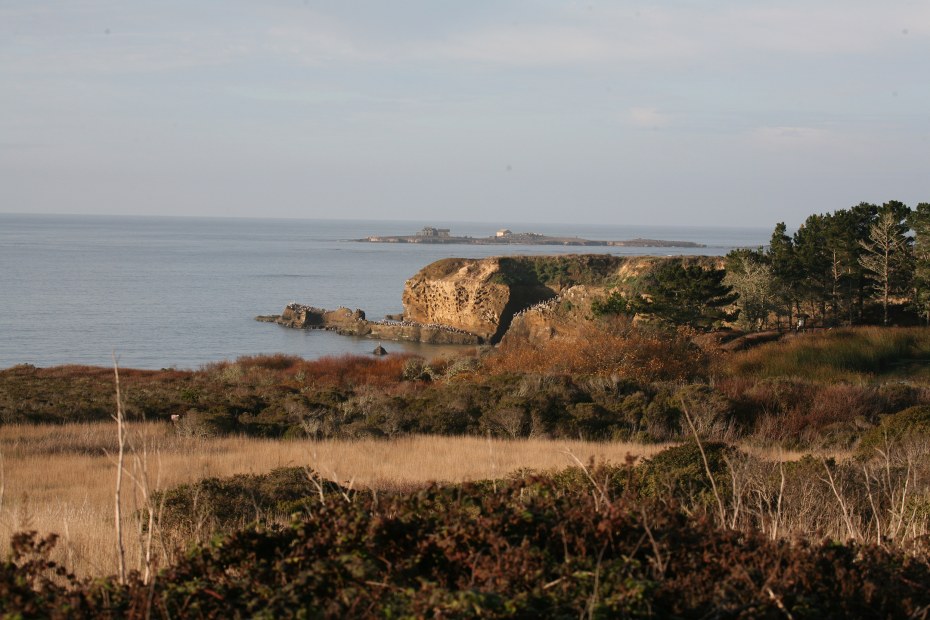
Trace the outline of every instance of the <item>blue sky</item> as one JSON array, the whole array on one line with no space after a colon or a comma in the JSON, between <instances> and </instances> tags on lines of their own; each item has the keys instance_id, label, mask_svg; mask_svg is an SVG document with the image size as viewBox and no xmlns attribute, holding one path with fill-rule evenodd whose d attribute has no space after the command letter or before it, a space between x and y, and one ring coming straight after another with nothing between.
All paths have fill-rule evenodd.
<instances>
[{"instance_id":1,"label":"blue sky","mask_svg":"<svg viewBox=\"0 0 930 620\"><path fill-rule=\"evenodd\" d=\"M0 0L0 212L196 215L766 226L867 201L930 202L930 0L562 2L540 0L324 1L116 1Z\"/></svg>"}]
</instances>

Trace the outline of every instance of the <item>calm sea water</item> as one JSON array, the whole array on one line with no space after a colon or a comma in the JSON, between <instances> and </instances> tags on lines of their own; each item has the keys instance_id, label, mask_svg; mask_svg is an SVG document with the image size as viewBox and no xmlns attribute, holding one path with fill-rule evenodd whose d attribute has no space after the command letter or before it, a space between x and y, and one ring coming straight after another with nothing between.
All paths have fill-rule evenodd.
<instances>
[{"instance_id":1,"label":"calm sea water","mask_svg":"<svg viewBox=\"0 0 930 620\"><path fill-rule=\"evenodd\" d=\"M257 314L278 314L287 302L296 301L326 308L345 306L364 309L371 320L402 311L401 296L405 280L428 263L446 256L481 257L490 255L572 253L580 249L549 246L455 246L353 243L347 240L378 234L391 235L412 234L424 225L450 227L454 234L487 236L499 228L596 239L625 239L640 237L694 241L709 245L703 250L588 248L583 251L629 254L725 253L734 247L765 244L770 231L764 229L542 225L501 222L491 224L438 222L350 221L0 215L0 369L25 362L41 366L64 364L110 365L114 351L123 367L152 368L195 368L206 363L252 354L282 352L307 357L370 352L377 342L324 332L295 330L253 320ZM417 344L384 343L389 351L410 351L432 356L438 349Z\"/></svg>"}]
</instances>

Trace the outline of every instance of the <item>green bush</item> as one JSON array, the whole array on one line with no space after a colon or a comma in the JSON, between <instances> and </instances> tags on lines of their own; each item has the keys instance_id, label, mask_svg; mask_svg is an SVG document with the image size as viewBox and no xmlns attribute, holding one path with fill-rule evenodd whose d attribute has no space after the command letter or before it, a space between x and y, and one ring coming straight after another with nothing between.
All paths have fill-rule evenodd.
<instances>
[{"instance_id":1,"label":"green bush","mask_svg":"<svg viewBox=\"0 0 930 620\"><path fill-rule=\"evenodd\" d=\"M321 487L324 494L338 496L345 491L340 485L321 478L313 471L301 467L276 468L269 473L260 475L245 474L224 478L205 478L196 483L181 485L157 494L152 504L161 507L161 527L170 530L228 530L251 523L267 524L284 515L289 515L302 505L318 505Z\"/></svg>"},{"instance_id":2,"label":"green bush","mask_svg":"<svg viewBox=\"0 0 930 620\"><path fill-rule=\"evenodd\" d=\"M924 405L909 408L894 414L882 416L879 424L864 434L859 443L857 451L859 455L867 458L877 456L877 450L887 451L888 447L902 446L902 444L919 444L930 445L930 406Z\"/></svg>"},{"instance_id":3,"label":"green bush","mask_svg":"<svg viewBox=\"0 0 930 620\"><path fill-rule=\"evenodd\" d=\"M650 459L637 469L639 492L646 497L659 497L670 496L701 505L710 506L716 501L700 449L696 443L693 442L666 449ZM731 494L731 485L728 461L736 457L739 453L736 449L720 442L710 442L702 445L718 492L724 500Z\"/></svg>"}]
</instances>

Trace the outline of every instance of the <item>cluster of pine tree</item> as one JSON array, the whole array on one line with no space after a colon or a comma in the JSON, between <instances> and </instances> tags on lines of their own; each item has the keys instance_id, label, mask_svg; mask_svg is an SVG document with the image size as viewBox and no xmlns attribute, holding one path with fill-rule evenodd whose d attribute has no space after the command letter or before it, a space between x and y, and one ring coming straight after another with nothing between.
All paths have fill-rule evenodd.
<instances>
[{"instance_id":1,"label":"cluster of pine tree","mask_svg":"<svg viewBox=\"0 0 930 620\"><path fill-rule=\"evenodd\" d=\"M866 323L890 324L920 315L930 323L930 203L920 203L913 210L900 201L889 201L880 206L867 203L829 213L810 215L793 235L788 235L784 222L776 225L768 248L734 250L727 257L725 282L738 294L739 321L746 329L762 329L774 317L777 324L797 325L799 321L811 321L823 325L848 325Z\"/></svg>"}]
</instances>

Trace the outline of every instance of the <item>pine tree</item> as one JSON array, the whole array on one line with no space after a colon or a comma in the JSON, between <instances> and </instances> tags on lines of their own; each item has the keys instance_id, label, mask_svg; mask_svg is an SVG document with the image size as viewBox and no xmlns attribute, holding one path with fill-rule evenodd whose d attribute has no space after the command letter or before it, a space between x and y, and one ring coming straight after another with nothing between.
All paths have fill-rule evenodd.
<instances>
[{"instance_id":1,"label":"pine tree","mask_svg":"<svg viewBox=\"0 0 930 620\"><path fill-rule=\"evenodd\" d=\"M808 311L813 315L822 317L826 316L826 307L831 298L833 256L829 248L828 235L827 216L815 214L808 217L795 233L793 243L797 269L795 287L801 301L807 301Z\"/></svg>"},{"instance_id":2,"label":"pine tree","mask_svg":"<svg viewBox=\"0 0 930 620\"><path fill-rule=\"evenodd\" d=\"M697 328L707 328L718 322L734 318L724 308L732 304L737 298L730 287L723 283L725 272L721 269L704 269L697 265L684 266L678 261L666 263L644 278L642 292L644 296L631 301L630 309L638 313L649 313L678 325L687 325Z\"/></svg>"},{"instance_id":3,"label":"pine tree","mask_svg":"<svg viewBox=\"0 0 930 620\"><path fill-rule=\"evenodd\" d=\"M889 306L892 295L901 292L909 285L912 273L911 238L906 235L908 228L904 221L909 212L906 206L896 201L884 204L876 222L871 226L868 240L860 242L864 252L858 260L874 283L875 296L880 299L883 310L883 325L889 325Z\"/></svg>"},{"instance_id":4,"label":"pine tree","mask_svg":"<svg viewBox=\"0 0 930 620\"><path fill-rule=\"evenodd\" d=\"M862 203L849 209L841 209L825 216L824 240L830 261L830 288L829 292L832 320L837 323L843 316L851 324L857 319L861 318L862 305L867 293L868 283L858 259L864 253L860 242L868 239L869 229L876 219L877 207L866 203Z\"/></svg>"},{"instance_id":5,"label":"pine tree","mask_svg":"<svg viewBox=\"0 0 930 620\"><path fill-rule=\"evenodd\" d=\"M777 296L774 300L778 317L786 316L790 325L792 321L793 309L796 298L796 291L798 280L798 269L792 237L787 234L785 222L780 222L775 226L766 255L773 274Z\"/></svg>"},{"instance_id":6,"label":"pine tree","mask_svg":"<svg viewBox=\"0 0 930 620\"><path fill-rule=\"evenodd\" d=\"M926 322L930 326L930 203L920 203L914 209L908 219L908 223L914 234L913 249L914 270L913 289L913 305L918 312L924 316Z\"/></svg>"}]
</instances>

